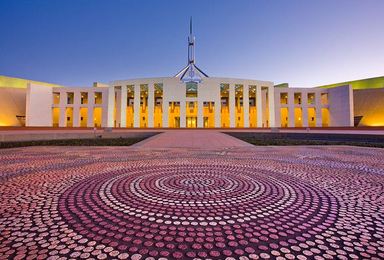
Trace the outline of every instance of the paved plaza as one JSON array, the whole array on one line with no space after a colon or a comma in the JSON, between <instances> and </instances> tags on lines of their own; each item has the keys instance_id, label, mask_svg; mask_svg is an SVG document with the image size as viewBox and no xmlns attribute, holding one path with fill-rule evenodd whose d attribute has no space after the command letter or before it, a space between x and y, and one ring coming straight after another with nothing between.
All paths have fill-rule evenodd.
<instances>
[{"instance_id":1,"label":"paved plaza","mask_svg":"<svg viewBox=\"0 0 384 260\"><path fill-rule=\"evenodd\" d=\"M384 149L338 146L256 147L224 134L214 131L168 131L150 138L130 147L31 147L0 150L0 258L27 259L64 259L68 258L97 259L208 259L335 259L384 259Z\"/></svg>"}]
</instances>

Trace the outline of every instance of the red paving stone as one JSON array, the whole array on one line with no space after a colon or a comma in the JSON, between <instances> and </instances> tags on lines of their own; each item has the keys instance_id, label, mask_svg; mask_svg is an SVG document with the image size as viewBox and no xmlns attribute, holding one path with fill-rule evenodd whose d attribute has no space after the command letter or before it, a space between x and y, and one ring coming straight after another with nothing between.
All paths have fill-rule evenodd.
<instances>
[{"instance_id":1,"label":"red paving stone","mask_svg":"<svg viewBox=\"0 0 384 260\"><path fill-rule=\"evenodd\" d=\"M342 146L336 147L254 147L222 134L214 133L197 138L200 134L184 132L186 135L175 133L159 135L133 147L32 147L0 150L0 259L16 259L20 258L57 259L74 258L91 259L193 259L251 259L264 258L287 259L354 259L384 259L384 149L364 148Z\"/></svg>"},{"instance_id":2,"label":"red paving stone","mask_svg":"<svg viewBox=\"0 0 384 260\"><path fill-rule=\"evenodd\" d=\"M145 148L188 148L203 149L207 150L212 149L225 149L239 147L254 147L250 144L230 136L214 130L208 130L204 131L198 130L184 130L180 131L174 130L176 131L169 131L159 134L134 145L134 147Z\"/></svg>"}]
</instances>

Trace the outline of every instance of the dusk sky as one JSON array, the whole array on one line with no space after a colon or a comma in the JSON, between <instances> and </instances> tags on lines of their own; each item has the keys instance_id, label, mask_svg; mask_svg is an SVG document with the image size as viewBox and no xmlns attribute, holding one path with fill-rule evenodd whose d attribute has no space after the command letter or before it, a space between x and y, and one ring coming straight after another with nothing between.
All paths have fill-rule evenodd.
<instances>
[{"instance_id":1,"label":"dusk sky","mask_svg":"<svg viewBox=\"0 0 384 260\"><path fill-rule=\"evenodd\" d=\"M351 0L309 1L162 1L130 1L62 0L8 1L0 0L0 75L12 76L73 86L90 86L94 81L107 82L114 80L147 77L161 77L172 76L185 66L187 61L187 42L189 17L193 16L194 31L196 38L196 64L210 76L244 78L272 81L277 84L287 82L293 87L311 87L325 84L384 75L384 0L355 1Z\"/></svg>"}]
</instances>

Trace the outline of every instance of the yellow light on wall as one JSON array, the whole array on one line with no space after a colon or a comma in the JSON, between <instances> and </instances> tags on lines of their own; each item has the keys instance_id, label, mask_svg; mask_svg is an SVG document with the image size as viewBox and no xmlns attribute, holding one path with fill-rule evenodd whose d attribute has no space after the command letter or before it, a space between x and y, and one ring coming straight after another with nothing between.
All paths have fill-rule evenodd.
<instances>
[{"instance_id":1,"label":"yellow light on wall","mask_svg":"<svg viewBox=\"0 0 384 260\"><path fill-rule=\"evenodd\" d=\"M373 127L380 126L384 126L384 121L375 121L373 122L369 122L365 124L368 126L375 126Z\"/></svg>"},{"instance_id":2,"label":"yellow light on wall","mask_svg":"<svg viewBox=\"0 0 384 260\"><path fill-rule=\"evenodd\" d=\"M1 120L0 122L0 126L12 126L12 122L10 121Z\"/></svg>"}]
</instances>

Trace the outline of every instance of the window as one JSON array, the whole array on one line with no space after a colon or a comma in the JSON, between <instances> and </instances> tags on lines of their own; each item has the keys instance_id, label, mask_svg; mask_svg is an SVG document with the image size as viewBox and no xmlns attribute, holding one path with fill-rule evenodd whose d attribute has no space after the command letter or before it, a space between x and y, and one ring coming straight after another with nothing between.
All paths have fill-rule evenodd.
<instances>
[{"instance_id":1,"label":"window","mask_svg":"<svg viewBox=\"0 0 384 260\"><path fill-rule=\"evenodd\" d=\"M88 92L81 92L81 104L88 104Z\"/></svg>"},{"instance_id":2,"label":"window","mask_svg":"<svg viewBox=\"0 0 384 260\"><path fill-rule=\"evenodd\" d=\"M190 82L186 83L186 97L197 97L197 83L193 82Z\"/></svg>"},{"instance_id":3,"label":"window","mask_svg":"<svg viewBox=\"0 0 384 260\"><path fill-rule=\"evenodd\" d=\"M95 102L93 103L98 104L102 104L102 92L95 92L94 94L95 98Z\"/></svg>"},{"instance_id":4,"label":"window","mask_svg":"<svg viewBox=\"0 0 384 260\"><path fill-rule=\"evenodd\" d=\"M257 87L253 85L250 85L249 88L249 98L256 98L256 91Z\"/></svg>"},{"instance_id":5,"label":"window","mask_svg":"<svg viewBox=\"0 0 384 260\"><path fill-rule=\"evenodd\" d=\"M67 104L74 104L74 93L72 92L67 92Z\"/></svg>"},{"instance_id":6,"label":"window","mask_svg":"<svg viewBox=\"0 0 384 260\"><path fill-rule=\"evenodd\" d=\"M308 104L314 104L315 102L315 93L309 93L307 94Z\"/></svg>"},{"instance_id":7,"label":"window","mask_svg":"<svg viewBox=\"0 0 384 260\"><path fill-rule=\"evenodd\" d=\"M280 93L280 104L288 104L288 93Z\"/></svg>"},{"instance_id":8,"label":"window","mask_svg":"<svg viewBox=\"0 0 384 260\"><path fill-rule=\"evenodd\" d=\"M300 105L301 103L301 93L294 93L294 104Z\"/></svg>"},{"instance_id":9,"label":"window","mask_svg":"<svg viewBox=\"0 0 384 260\"><path fill-rule=\"evenodd\" d=\"M127 106L129 107L133 107L134 105L134 93L135 95L134 89L134 85L128 85L127 88Z\"/></svg>"},{"instance_id":10,"label":"window","mask_svg":"<svg viewBox=\"0 0 384 260\"><path fill-rule=\"evenodd\" d=\"M60 102L60 92L53 92L53 104L59 104Z\"/></svg>"},{"instance_id":11,"label":"window","mask_svg":"<svg viewBox=\"0 0 384 260\"><path fill-rule=\"evenodd\" d=\"M229 84L227 84L221 83L220 86L221 95L228 94L229 92Z\"/></svg>"}]
</instances>

